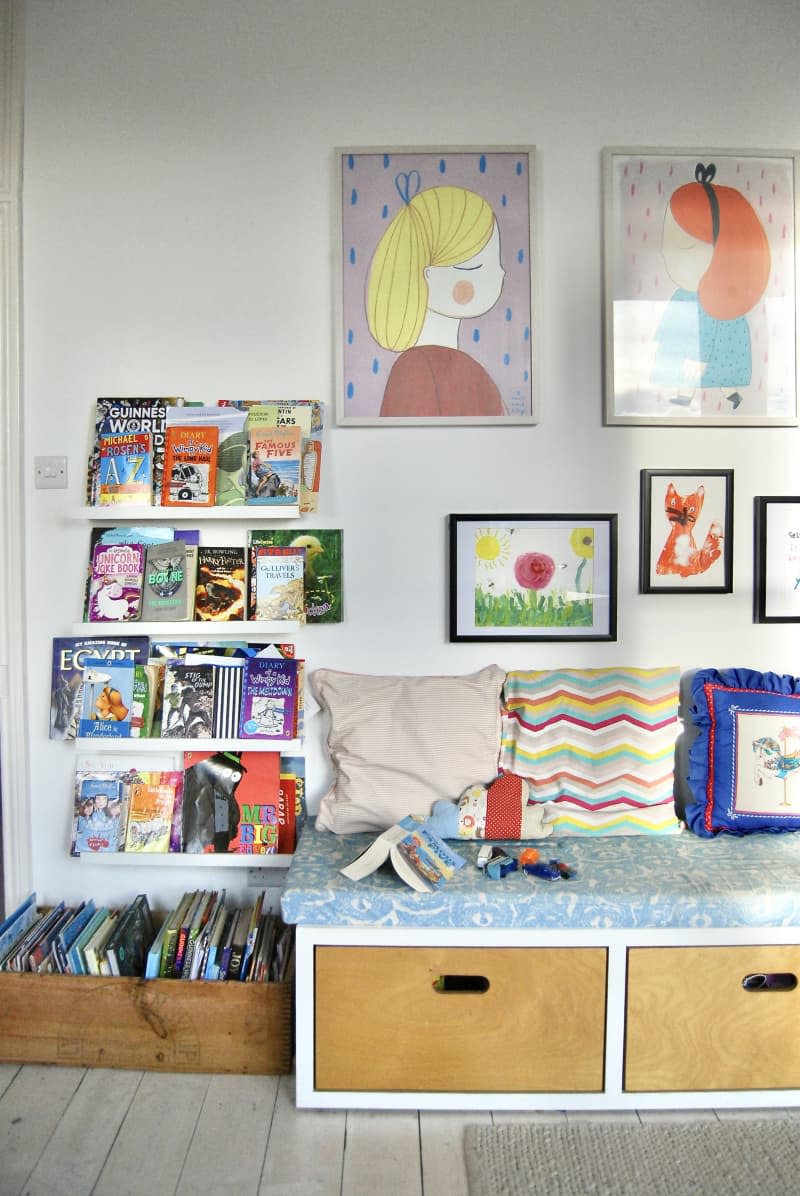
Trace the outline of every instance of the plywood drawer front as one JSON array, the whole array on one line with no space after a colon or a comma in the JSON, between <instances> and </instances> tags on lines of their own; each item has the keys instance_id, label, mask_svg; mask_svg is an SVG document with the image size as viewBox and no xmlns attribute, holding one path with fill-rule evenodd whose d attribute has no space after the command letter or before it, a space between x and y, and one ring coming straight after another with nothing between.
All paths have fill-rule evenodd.
<instances>
[{"instance_id":1,"label":"plywood drawer front","mask_svg":"<svg viewBox=\"0 0 800 1196\"><path fill-rule=\"evenodd\" d=\"M768 986L787 983L771 977L800 976L800 946L744 947L662 948L635 948L628 951L628 973L624 1088L628 1091L699 1091L800 1088L800 985L792 989ZM748 976L757 978L749 983L759 985L759 977L769 977L761 987L743 988L743 979Z\"/></svg>"},{"instance_id":2,"label":"plywood drawer front","mask_svg":"<svg viewBox=\"0 0 800 1196\"><path fill-rule=\"evenodd\" d=\"M322 947L315 950L315 1089L363 1091L599 1092L603 1090L607 953L605 948L460 948ZM484 978L486 991L449 991L462 986L484 987L479 979L438 981L440 977Z\"/></svg>"}]
</instances>

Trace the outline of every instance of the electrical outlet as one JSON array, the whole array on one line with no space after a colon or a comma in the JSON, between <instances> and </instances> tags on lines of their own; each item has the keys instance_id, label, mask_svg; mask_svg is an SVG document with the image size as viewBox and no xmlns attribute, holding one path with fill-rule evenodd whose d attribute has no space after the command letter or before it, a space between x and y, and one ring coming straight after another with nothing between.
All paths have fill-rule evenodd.
<instances>
[{"instance_id":1,"label":"electrical outlet","mask_svg":"<svg viewBox=\"0 0 800 1196\"><path fill-rule=\"evenodd\" d=\"M270 888L278 888L282 887L285 880L286 870L282 867L276 868L247 868L247 883L248 887Z\"/></svg>"},{"instance_id":2,"label":"electrical outlet","mask_svg":"<svg viewBox=\"0 0 800 1196\"><path fill-rule=\"evenodd\" d=\"M34 458L34 483L36 489L44 489L67 488L68 484L67 469L67 456L40 456Z\"/></svg>"}]
</instances>

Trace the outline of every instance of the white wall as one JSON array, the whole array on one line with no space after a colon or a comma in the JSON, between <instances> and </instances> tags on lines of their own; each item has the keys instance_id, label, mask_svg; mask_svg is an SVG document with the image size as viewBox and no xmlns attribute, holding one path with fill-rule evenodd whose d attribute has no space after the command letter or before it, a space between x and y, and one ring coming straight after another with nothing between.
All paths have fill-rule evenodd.
<instances>
[{"instance_id":1,"label":"white wall","mask_svg":"<svg viewBox=\"0 0 800 1196\"><path fill-rule=\"evenodd\" d=\"M132 0L33 0L27 4L24 189L24 355L30 757L35 886L43 899L86 892L119 899L143 884L157 900L190 886L191 873L82 867L68 858L71 749L47 739L50 638L68 632L78 615L89 529L63 520L66 508L79 506L91 406L98 394L182 394L191 399L318 397L332 404L334 388L335 146L533 144L537 147L541 423L525 428L333 428L328 432L321 522L345 529L345 624L307 629L296 639L310 665L376 672L467 672L492 661L507 667L622 664L738 665L800 673L800 638L793 628L752 623L752 496L798 493L798 429L627 428L602 426L600 150L607 145L792 148L800 143L797 55L800 12L794 0L675 0L668 6L635 0L540 2L421 0L378 7L373 0ZM619 642L586 644L449 644L446 626L446 517L449 512L619 512ZM642 467L735 469L735 558L733 595L676 597L637 593L639 471ZM71 493L33 491L33 455L65 452L69 458ZM317 726L311 725L308 769L312 805L326 782Z\"/></svg>"}]
</instances>

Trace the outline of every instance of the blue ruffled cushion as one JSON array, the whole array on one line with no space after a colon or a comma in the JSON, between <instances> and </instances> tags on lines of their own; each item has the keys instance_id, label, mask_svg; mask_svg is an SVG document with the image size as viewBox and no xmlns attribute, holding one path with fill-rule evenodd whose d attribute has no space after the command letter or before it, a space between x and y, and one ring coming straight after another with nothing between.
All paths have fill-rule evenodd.
<instances>
[{"instance_id":1,"label":"blue ruffled cushion","mask_svg":"<svg viewBox=\"0 0 800 1196\"><path fill-rule=\"evenodd\" d=\"M722 831L740 835L758 831L800 830L800 678L745 669L713 670L698 670L692 682L691 717L699 733L689 749L689 782L692 798L686 809L686 822L697 835L711 837Z\"/></svg>"}]
</instances>

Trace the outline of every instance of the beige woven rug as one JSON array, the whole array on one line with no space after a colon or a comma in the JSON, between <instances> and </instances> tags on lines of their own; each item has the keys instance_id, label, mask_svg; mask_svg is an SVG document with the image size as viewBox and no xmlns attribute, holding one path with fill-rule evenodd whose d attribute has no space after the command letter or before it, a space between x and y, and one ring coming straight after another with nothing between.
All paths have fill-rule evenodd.
<instances>
[{"instance_id":1,"label":"beige woven rug","mask_svg":"<svg viewBox=\"0 0 800 1196\"><path fill-rule=\"evenodd\" d=\"M686 1123L671 1120L655 1123L592 1121L555 1124L537 1123L465 1127L465 1157L470 1196L694 1196L791 1196L800 1192L800 1116L691 1121L691 1112L685 1113Z\"/></svg>"}]
</instances>

